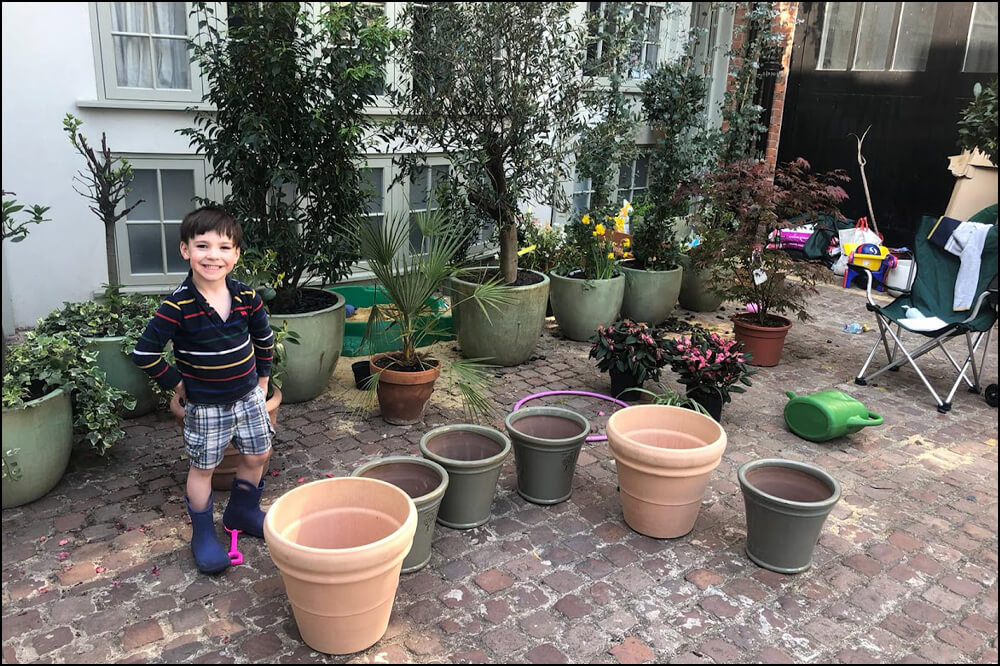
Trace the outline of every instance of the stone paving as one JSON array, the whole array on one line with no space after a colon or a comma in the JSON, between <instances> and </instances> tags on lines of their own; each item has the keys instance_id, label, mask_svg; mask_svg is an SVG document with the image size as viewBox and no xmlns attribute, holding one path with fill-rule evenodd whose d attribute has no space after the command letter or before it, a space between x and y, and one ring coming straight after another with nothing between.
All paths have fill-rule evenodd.
<instances>
[{"instance_id":1,"label":"stone paving","mask_svg":"<svg viewBox=\"0 0 1000 666\"><path fill-rule=\"evenodd\" d=\"M301 642L277 571L260 540L241 539L246 562L212 578L197 573L188 545L190 526L182 498L186 468L180 434L165 412L127 422L127 437L104 459L75 454L66 476L50 494L31 505L3 511L3 663L220 662L284 663L489 662L547 663L734 662L997 662L997 412L980 397L960 390L952 413L940 416L915 374L907 368L865 388L851 382L875 336L840 331L852 319L871 323L861 293L824 285L812 309L816 320L792 327L780 366L759 370L752 388L724 408L723 419L730 445L714 474L693 532L675 540L654 540L631 531L622 521L613 459L605 442L588 443L581 454L571 499L557 506L534 506L517 496L513 455L506 461L488 524L463 532L437 526L431 561L421 572L402 576L386 636L368 651L339 658L316 653ZM419 455L418 440L431 426L462 421L455 397L444 385L433 394L424 423L404 428L353 416L349 402L355 398L348 359L342 359L326 394L311 402L281 407L278 438L264 504L306 480L346 474L364 461L390 454ZM743 553L746 521L735 470L745 461L762 457L783 457L820 464L841 482L844 495L825 525L810 571L792 577L754 566ZM608 390L587 356L588 344L562 340L550 318L531 363L497 371L492 396L502 416L521 396L547 389ZM819 445L788 433L782 418L786 388L802 394L831 388L843 390L885 417L885 425ZM578 398L565 403L599 422L607 404ZM730 331L730 306L697 319ZM987 384L998 379L994 336L984 377ZM934 359L929 374L940 379L946 361ZM454 356L454 343L438 343L437 352ZM216 508L219 517L227 494L218 493Z\"/></svg>"}]
</instances>

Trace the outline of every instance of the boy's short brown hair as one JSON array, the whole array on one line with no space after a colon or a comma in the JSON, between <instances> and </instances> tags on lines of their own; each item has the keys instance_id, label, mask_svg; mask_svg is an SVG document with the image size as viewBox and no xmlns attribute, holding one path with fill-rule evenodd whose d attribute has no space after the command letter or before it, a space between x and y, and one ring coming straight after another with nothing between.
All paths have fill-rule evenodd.
<instances>
[{"instance_id":1,"label":"boy's short brown hair","mask_svg":"<svg viewBox=\"0 0 1000 666\"><path fill-rule=\"evenodd\" d=\"M195 236L213 231L222 236L229 237L237 248L241 247L243 235L241 226L235 217L220 207L212 206L204 206L189 213L184 217L179 230L180 240L185 243L189 243Z\"/></svg>"}]
</instances>

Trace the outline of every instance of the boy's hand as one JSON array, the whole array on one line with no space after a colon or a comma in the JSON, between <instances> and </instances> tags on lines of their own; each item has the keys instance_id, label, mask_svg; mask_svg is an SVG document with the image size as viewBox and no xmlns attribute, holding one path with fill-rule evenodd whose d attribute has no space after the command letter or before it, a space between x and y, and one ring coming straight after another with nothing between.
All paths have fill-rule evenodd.
<instances>
[{"instance_id":1,"label":"boy's hand","mask_svg":"<svg viewBox=\"0 0 1000 666\"><path fill-rule=\"evenodd\" d=\"M174 389L174 393L178 396L181 401L186 401L186 388L182 380Z\"/></svg>"},{"instance_id":2,"label":"boy's hand","mask_svg":"<svg viewBox=\"0 0 1000 666\"><path fill-rule=\"evenodd\" d=\"M264 376L262 377L258 377L258 385L263 391L266 397L268 389L270 377L268 376Z\"/></svg>"}]
</instances>

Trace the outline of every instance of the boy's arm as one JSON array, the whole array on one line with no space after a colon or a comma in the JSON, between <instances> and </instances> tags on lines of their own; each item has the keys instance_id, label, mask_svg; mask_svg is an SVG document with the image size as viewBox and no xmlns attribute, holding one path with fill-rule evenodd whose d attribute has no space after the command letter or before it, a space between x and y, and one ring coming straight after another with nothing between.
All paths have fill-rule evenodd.
<instances>
[{"instance_id":1,"label":"boy's arm","mask_svg":"<svg viewBox=\"0 0 1000 666\"><path fill-rule=\"evenodd\" d=\"M266 310L263 301L258 293L254 289L252 297L248 326L254 349L257 373L261 386L266 388L266 378L270 376L274 352L274 334L270 327Z\"/></svg>"},{"instance_id":2,"label":"boy's arm","mask_svg":"<svg viewBox=\"0 0 1000 666\"><path fill-rule=\"evenodd\" d=\"M165 300L160 306L138 341L132 355L133 362L166 390L183 390L182 378L178 370L168 364L163 357L163 351L168 341L172 339L178 328L182 317L180 307L169 300Z\"/></svg>"}]
</instances>

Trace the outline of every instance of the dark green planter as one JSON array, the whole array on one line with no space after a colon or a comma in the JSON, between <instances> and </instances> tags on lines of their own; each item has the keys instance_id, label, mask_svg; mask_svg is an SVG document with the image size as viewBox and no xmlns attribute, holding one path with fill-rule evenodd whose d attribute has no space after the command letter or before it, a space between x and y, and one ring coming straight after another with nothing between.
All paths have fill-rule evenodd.
<instances>
[{"instance_id":1,"label":"dark green planter","mask_svg":"<svg viewBox=\"0 0 1000 666\"><path fill-rule=\"evenodd\" d=\"M624 265L620 266L626 282L621 309L621 317L654 325L664 321L672 312L676 305L682 282L682 268L678 267L672 270L664 271L640 270Z\"/></svg>"},{"instance_id":2,"label":"dark green planter","mask_svg":"<svg viewBox=\"0 0 1000 666\"><path fill-rule=\"evenodd\" d=\"M422 569L430 561L434 527L441 503L449 484L449 476L443 467L429 459L404 456L394 456L378 459L362 465L352 472L352 476L378 479L392 484L400 488L410 496L416 507L418 515L418 522L412 546L402 564L401 573L411 573Z\"/></svg>"},{"instance_id":3,"label":"dark green planter","mask_svg":"<svg viewBox=\"0 0 1000 666\"><path fill-rule=\"evenodd\" d=\"M747 526L746 553L751 560L762 567L781 573L790 574L800 573L810 567L814 548L826 519L841 494L840 485L832 476L817 466L795 461L779 459L763 459L745 463L738 471L738 478L745 502Z\"/></svg>"},{"instance_id":4,"label":"dark green planter","mask_svg":"<svg viewBox=\"0 0 1000 666\"><path fill-rule=\"evenodd\" d=\"M554 504L567 500L572 492L572 483L578 456L586 437L590 431L589 421L581 415L571 410L555 407L537 407L521 409L510 414L505 419L506 429L513 446L517 472L518 493L527 501L538 504Z\"/></svg>"},{"instance_id":5,"label":"dark green planter","mask_svg":"<svg viewBox=\"0 0 1000 666\"><path fill-rule=\"evenodd\" d=\"M492 428L468 424L458 424L435 428L424 435L420 440L419 447L423 456L441 465L448 472L449 484L438 513L437 521L443 525L457 529L466 529L476 527L488 521L502 465L511 450L511 443L507 436Z\"/></svg>"},{"instance_id":6,"label":"dark green planter","mask_svg":"<svg viewBox=\"0 0 1000 666\"><path fill-rule=\"evenodd\" d=\"M523 363L531 357L543 328L549 293L550 279L538 271L527 271L543 278L541 282L532 285L509 287L509 293L513 301L503 305L498 309L487 306L486 311L469 298L476 287L475 283L453 277L451 281L453 311L453 323L462 355L468 358L486 358L488 363L503 366L513 366Z\"/></svg>"},{"instance_id":7,"label":"dark green planter","mask_svg":"<svg viewBox=\"0 0 1000 666\"><path fill-rule=\"evenodd\" d=\"M272 328L278 329L287 321L289 330L299 334L299 344L286 344L286 371L282 387L283 403L298 403L313 399L325 390L342 350L345 319L345 298L336 292L324 291L323 294L333 294L338 298L336 303L322 310L300 314L270 314Z\"/></svg>"},{"instance_id":8,"label":"dark green planter","mask_svg":"<svg viewBox=\"0 0 1000 666\"><path fill-rule=\"evenodd\" d=\"M573 340L586 342L595 334L598 326L608 326L617 319L620 311L625 287L625 279L623 275L604 280L590 280L571 278L551 272L550 298L555 318L565 336Z\"/></svg>"},{"instance_id":9,"label":"dark green planter","mask_svg":"<svg viewBox=\"0 0 1000 666\"><path fill-rule=\"evenodd\" d=\"M124 391L137 400L134 409L122 411L123 418L134 418L153 412L158 404L158 399L153 391L149 377L121 350L123 336L84 338L97 352L97 364L104 372L108 381L111 385Z\"/></svg>"},{"instance_id":10,"label":"dark green planter","mask_svg":"<svg viewBox=\"0 0 1000 666\"><path fill-rule=\"evenodd\" d=\"M680 259L683 272L680 290L678 296L679 304L686 309L698 312L711 312L717 310L724 301L724 297L720 294L711 290L710 286L712 282L710 271L706 269L697 270L692 268L690 258L685 256Z\"/></svg>"},{"instance_id":11,"label":"dark green planter","mask_svg":"<svg viewBox=\"0 0 1000 666\"><path fill-rule=\"evenodd\" d=\"M2 433L4 450L17 449L5 457L19 467L21 475L19 480L2 479L2 507L6 509L29 503L42 497L58 484L64 474L69 461L73 442L73 416L69 395L60 389L27 403L22 409L2 409Z\"/></svg>"}]
</instances>

